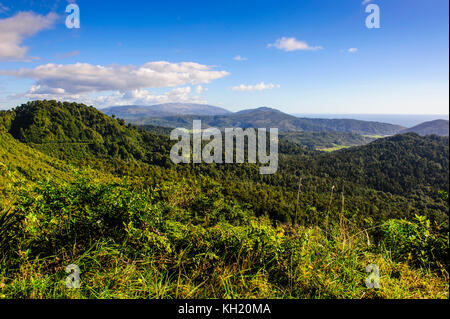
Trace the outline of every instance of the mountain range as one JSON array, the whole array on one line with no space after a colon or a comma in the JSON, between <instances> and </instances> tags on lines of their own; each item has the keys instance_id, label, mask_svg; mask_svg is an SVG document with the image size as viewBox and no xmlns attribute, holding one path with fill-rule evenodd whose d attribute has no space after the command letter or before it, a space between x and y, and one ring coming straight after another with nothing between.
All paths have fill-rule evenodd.
<instances>
[{"instance_id":1,"label":"mountain range","mask_svg":"<svg viewBox=\"0 0 450 319\"><path fill-rule=\"evenodd\" d=\"M300 118L282 112L276 109L265 107L245 110L233 113L221 108L215 107L209 105L187 104L165 104L146 107L138 106L127 106L113 107L100 110L107 115L115 115L131 123L138 125L154 125L166 127L180 127L191 128L193 120L201 120L204 127L217 127L222 129L228 127L240 127L244 128L253 127L257 128L262 127L268 128L275 127L284 132L297 131L304 131L319 132L330 131L350 133L355 133L365 135L394 135L405 129L405 127L386 123L356 120L352 119L334 119Z\"/></svg>"},{"instance_id":2,"label":"mountain range","mask_svg":"<svg viewBox=\"0 0 450 319\"><path fill-rule=\"evenodd\" d=\"M301 117L288 114L273 108L263 107L232 112L220 107L210 105L182 103L169 103L149 106L130 105L109 107L101 110L106 115L114 115L136 125L149 125L172 128L177 127L191 128L193 120L201 120L204 127L217 127L221 129L228 127L256 128L263 127L275 127L284 132L334 132L376 136L387 136L402 133L414 132L421 135L432 135L449 136L449 121L441 119L422 123L410 128L399 125L375 121L355 120L357 119L317 118Z\"/></svg>"}]
</instances>

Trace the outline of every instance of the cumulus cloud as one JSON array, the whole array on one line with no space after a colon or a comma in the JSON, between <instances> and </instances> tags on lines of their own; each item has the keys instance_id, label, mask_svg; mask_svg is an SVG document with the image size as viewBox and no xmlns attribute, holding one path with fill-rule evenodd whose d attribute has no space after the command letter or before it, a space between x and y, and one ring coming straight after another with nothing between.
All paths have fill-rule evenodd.
<instances>
[{"instance_id":1,"label":"cumulus cloud","mask_svg":"<svg viewBox=\"0 0 450 319\"><path fill-rule=\"evenodd\" d=\"M149 90L145 89L138 89L122 93L117 91L113 92L108 92L102 95L92 94L69 94L61 90L47 90L44 92L41 88L33 87L28 92L11 96L15 98L40 99L66 101L75 101L89 105L93 105L99 108L114 105L123 105L134 104L145 105L176 102L195 103L205 104L207 101L197 96L190 94L192 90L191 87L179 87L160 94L153 93Z\"/></svg>"},{"instance_id":2,"label":"cumulus cloud","mask_svg":"<svg viewBox=\"0 0 450 319\"><path fill-rule=\"evenodd\" d=\"M248 59L239 55L238 55L233 58L233 59L237 61L245 61Z\"/></svg>"},{"instance_id":3,"label":"cumulus cloud","mask_svg":"<svg viewBox=\"0 0 450 319\"><path fill-rule=\"evenodd\" d=\"M188 86L189 87L181 87L175 88L169 91L162 94L156 94L152 93L148 90L142 89L134 90L126 93L121 96L119 95L116 99L117 103L112 103L109 101L108 105L116 104L115 105L134 103L132 104L152 104L163 103L178 102L201 103L207 102L196 96L191 96L192 89ZM97 103L100 104L106 104L104 103Z\"/></svg>"},{"instance_id":4,"label":"cumulus cloud","mask_svg":"<svg viewBox=\"0 0 450 319\"><path fill-rule=\"evenodd\" d=\"M257 91L268 90L276 88L280 88L280 85L269 83L270 84L266 84L263 82L260 83L255 85L248 85L240 84L242 85L232 87L232 90L237 91Z\"/></svg>"},{"instance_id":5,"label":"cumulus cloud","mask_svg":"<svg viewBox=\"0 0 450 319\"><path fill-rule=\"evenodd\" d=\"M208 91L208 88L206 88L200 85L198 85L195 89L198 94L202 94L204 92Z\"/></svg>"},{"instance_id":6,"label":"cumulus cloud","mask_svg":"<svg viewBox=\"0 0 450 319\"><path fill-rule=\"evenodd\" d=\"M10 18L0 19L0 61L5 61L9 60L16 61L27 61L31 59L26 57L28 51L28 47L22 45L23 40L27 37L30 37L43 30L51 28L54 24L58 17L55 13L50 13L44 16L30 12L20 12Z\"/></svg>"},{"instance_id":7,"label":"cumulus cloud","mask_svg":"<svg viewBox=\"0 0 450 319\"><path fill-rule=\"evenodd\" d=\"M143 89L138 89L127 92L121 96L123 99L128 100L140 101L144 104L154 102L165 102L175 100L180 101L184 101L189 100L189 95L191 92L191 87L179 87L181 88L176 88L163 94L153 94L147 90Z\"/></svg>"},{"instance_id":8,"label":"cumulus cloud","mask_svg":"<svg viewBox=\"0 0 450 319\"><path fill-rule=\"evenodd\" d=\"M11 76L34 79L35 83L27 92L15 95L16 98L70 100L98 106L129 104L139 104L181 102L201 103L205 102L197 96L191 96L192 90L191 85L195 86L195 92L199 94L207 90L202 85L229 75L228 71L220 70L214 70L212 67L192 62L171 63L163 61L157 61L138 66L108 65L110 66L93 65L85 63L67 64L51 64L41 65L34 68L23 68L16 70L0 70L0 76ZM163 89L174 88L169 91L157 94L148 89Z\"/></svg>"},{"instance_id":9,"label":"cumulus cloud","mask_svg":"<svg viewBox=\"0 0 450 319\"><path fill-rule=\"evenodd\" d=\"M45 93L50 89L62 89L69 94L75 94L106 91L118 91L122 93L138 89L150 88L176 87L190 84L195 85L209 83L214 80L222 78L230 74L226 71L222 71L214 70L208 66L192 62L171 63L163 61L149 62L141 66L121 65L114 65L104 66L85 63L80 63L63 65L59 64L51 64L41 65L34 68L22 68L18 70L0 70L0 75L4 75L15 76L21 78L30 78L35 80L40 89L46 91L38 93Z\"/></svg>"},{"instance_id":10,"label":"cumulus cloud","mask_svg":"<svg viewBox=\"0 0 450 319\"><path fill-rule=\"evenodd\" d=\"M303 50L310 51L314 51L319 50L324 48L320 46L311 46L306 43L307 42L297 40L297 39L293 37L291 38L285 37L281 37L283 38L278 39L273 43L272 44L268 44L268 47L274 47L280 50L283 50L287 52L294 51Z\"/></svg>"},{"instance_id":11,"label":"cumulus cloud","mask_svg":"<svg viewBox=\"0 0 450 319\"><path fill-rule=\"evenodd\" d=\"M355 53L359 50L356 48L349 48L347 51L350 53Z\"/></svg>"}]
</instances>

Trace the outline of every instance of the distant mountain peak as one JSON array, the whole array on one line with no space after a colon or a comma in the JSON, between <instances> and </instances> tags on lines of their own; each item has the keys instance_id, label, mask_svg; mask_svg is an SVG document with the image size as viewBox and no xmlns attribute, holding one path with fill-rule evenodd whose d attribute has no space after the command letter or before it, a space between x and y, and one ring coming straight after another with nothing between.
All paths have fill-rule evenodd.
<instances>
[{"instance_id":1,"label":"distant mountain peak","mask_svg":"<svg viewBox=\"0 0 450 319\"><path fill-rule=\"evenodd\" d=\"M99 110L108 115L112 115L129 120L140 118L162 117L182 115L198 115L202 116L217 115L226 115L232 113L224 108L205 104L187 103L163 103L165 104L147 105L133 105L113 106Z\"/></svg>"},{"instance_id":2,"label":"distant mountain peak","mask_svg":"<svg viewBox=\"0 0 450 319\"><path fill-rule=\"evenodd\" d=\"M272 112L282 114L286 114L282 112L281 111L274 108L272 108L263 106L261 107L260 107L252 109L247 109L239 111L233 114L242 114L255 113L268 112Z\"/></svg>"},{"instance_id":3,"label":"distant mountain peak","mask_svg":"<svg viewBox=\"0 0 450 319\"><path fill-rule=\"evenodd\" d=\"M449 135L449 120L438 119L436 120L424 122L413 127L404 130L400 133L404 133L413 132L423 136L430 135L450 136Z\"/></svg>"},{"instance_id":4,"label":"distant mountain peak","mask_svg":"<svg viewBox=\"0 0 450 319\"><path fill-rule=\"evenodd\" d=\"M257 111L275 111L280 112L279 110L272 108L264 106L260 107L257 108L253 110Z\"/></svg>"}]
</instances>

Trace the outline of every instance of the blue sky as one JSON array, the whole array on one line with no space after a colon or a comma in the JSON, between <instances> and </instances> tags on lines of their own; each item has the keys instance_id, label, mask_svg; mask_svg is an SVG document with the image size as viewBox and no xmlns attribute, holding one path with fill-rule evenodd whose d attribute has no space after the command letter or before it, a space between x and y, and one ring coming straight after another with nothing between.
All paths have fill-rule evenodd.
<instances>
[{"instance_id":1,"label":"blue sky","mask_svg":"<svg viewBox=\"0 0 450 319\"><path fill-rule=\"evenodd\" d=\"M274 107L289 113L311 113L448 114L449 100L449 4L447 0L369 1L380 6L381 29L368 29L365 24L367 14L362 0L229 1L74 1L80 8L80 29L70 29L65 26L67 1L0 1L0 108L8 108L32 99L51 98L83 102L99 107L121 104L154 104L168 102L198 102L221 106L233 111L262 106Z\"/></svg>"}]
</instances>

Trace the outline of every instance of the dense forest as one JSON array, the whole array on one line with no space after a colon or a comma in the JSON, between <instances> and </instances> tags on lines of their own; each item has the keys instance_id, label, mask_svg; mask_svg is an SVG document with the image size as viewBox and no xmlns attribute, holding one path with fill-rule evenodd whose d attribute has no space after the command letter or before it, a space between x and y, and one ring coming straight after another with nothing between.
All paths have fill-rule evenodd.
<instances>
[{"instance_id":1,"label":"dense forest","mask_svg":"<svg viewBox=\"0 0 450 319\"><path fill-rule=\"evenodd\" d=\"M348 132L297 132L281 134L279 170L273 175L259 175L257 164L172 164L169 153L174 141L170 141L167 128L156 126L136 126L82 104L51 101L34 101L0 113L0 295L6 298L30 297L35 298L289 298L448 298L448 242L449 138L432 135L423 137L413 133L362 141L360 135ZM65 265L78 264L82 273L82 287L76 291L64 288ZM367 275L364 270L368 264L379 264L382 274L381 289L367 291L364 282ZM336 140L345 140L352 147L329 153L315 151L316 147L334 144Z\"/></svg>"},{"instance_id":2,"label":"dense forest","mask_svg":"<svg viewBox=\"0 0 450 319\"><path fill-rule=\"evenodd\" d=\"M404 133L413 132L423 136L435 134L435 135L448 136L449 136L449 122L448 120L438 119L439 120L435 120L422 123L410 128L404 130L400 133Z\"/></svg>"},{"instance_id":3,"label":"dense forest","mask_svg":"<svg viewBox=\"0 0 450 319\"><path fill-rule=\"evenodd\" d=\"M297 132L280 133L280 139L292 142L306 147L311 150L324 150L331 149L338 147L344 148L347 147L365 145L375 140L375 137L361 135L354 133L348 133L329 131L318 132L302 131L295 131Z\"/></svg>"}]
</instances>

